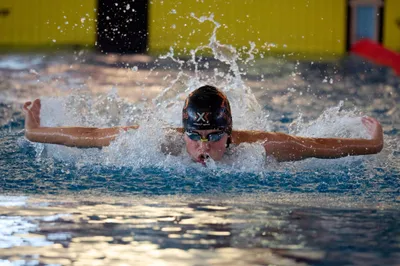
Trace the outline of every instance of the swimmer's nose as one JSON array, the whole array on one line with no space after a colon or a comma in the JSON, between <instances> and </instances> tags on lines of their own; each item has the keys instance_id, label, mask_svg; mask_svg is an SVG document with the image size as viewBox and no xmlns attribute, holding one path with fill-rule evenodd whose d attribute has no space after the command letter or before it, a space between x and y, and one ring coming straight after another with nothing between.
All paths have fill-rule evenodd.
<instances>
[{"instance_id":1,"label":"swimmer's nose","mask_svg":"<svg viewBox=\"0 0 400 266\"><path fill-rule=\"evenodd\" d=\"M203 151L207 151L211 148L210 147L208 140L207 142L200 142L200 149Z\"/></svg>"}]
</instances>

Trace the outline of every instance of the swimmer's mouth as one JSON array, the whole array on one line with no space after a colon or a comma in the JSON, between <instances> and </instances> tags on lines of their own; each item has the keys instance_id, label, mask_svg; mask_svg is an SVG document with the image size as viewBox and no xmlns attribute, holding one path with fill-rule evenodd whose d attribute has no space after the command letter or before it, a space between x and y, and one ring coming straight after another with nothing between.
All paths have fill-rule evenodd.
<instances>
[{"instance_id":1,"label":"swimmer's mouth","mask_svg":"<svg viewBox=\"0 0 400 266\"><path fill-rule=\"evenodd\" d=\"M203 163L201 164L205 164L205 160L209 159L211 157L207 154L202 154L198 156L198 162Z\"/></svg>"}]
</instances>

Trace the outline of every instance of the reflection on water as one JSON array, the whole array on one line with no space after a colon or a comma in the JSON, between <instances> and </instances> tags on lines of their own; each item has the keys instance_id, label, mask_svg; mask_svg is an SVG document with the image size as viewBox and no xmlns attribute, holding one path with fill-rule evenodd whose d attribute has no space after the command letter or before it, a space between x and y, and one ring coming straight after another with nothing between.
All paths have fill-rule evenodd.
<instances>
[{"instance_id":1,"label":"reflection on water","mask_svg":"<svg viewBox=\"0 0 400 266\"><path fill-rule=\"evenodd\" d=\"M2 197L2 202L15 202L17 198L25 205L3 204L0 208L2 226L6 225L0 232L0 242L2 246L0 259L4 262L14 262L17 266L19 261L64 265L117 265L125 263L137 265L259 265L274 264L278 265L341 264L370 264L393 265L400 260L400 215L395 206L367 206L345 198L320 198L320 203L326 207L319 207L313 204L309 197L295 197L291 195L281 195L279 200L272 194L264 197L244 196L230 198L222 196L214 199L198 197L187 198L183 197L106 197L85 195L77 196L38 197L23 199L16 197Z\"/></svg>"}]
</instances>

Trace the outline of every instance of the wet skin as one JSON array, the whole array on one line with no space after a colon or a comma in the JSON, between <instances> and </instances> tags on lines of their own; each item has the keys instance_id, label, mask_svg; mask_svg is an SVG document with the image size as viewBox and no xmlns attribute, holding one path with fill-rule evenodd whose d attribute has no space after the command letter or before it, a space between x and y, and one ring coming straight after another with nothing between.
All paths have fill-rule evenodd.
<instances>
[{"instance_id":1,"label":"wet skin","mask_svg":"<svg viewBox=\"0 0 400 266\"><path fill-rule=\"evenodd\" d=\"M195 161L204 164L205 160L210 157L214 160L217 161L221 160L226 150L226 144L228 139L228 135L226 134L218 141L212 142L214 141L196 141L192 140L184 133L184 138L186 146L186 149L191 158ZM206 138L208 134L218 132L221 130L196 130L195 132L199 134L204 138Z\"/></svg>"}]
</instances>

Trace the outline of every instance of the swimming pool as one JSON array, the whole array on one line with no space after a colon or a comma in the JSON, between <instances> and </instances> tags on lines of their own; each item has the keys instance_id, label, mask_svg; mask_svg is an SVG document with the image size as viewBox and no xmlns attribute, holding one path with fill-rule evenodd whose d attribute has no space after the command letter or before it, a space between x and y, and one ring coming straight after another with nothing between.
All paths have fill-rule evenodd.
<instances>
[{"instance_id":1,"label":"swimming pool","mask_svg":"<svg viewBox=\"0 0 400 266\"><path fill-rule=\"evenodd\" d=\"M375 67L357 58L349 57L332 63L287 61L279 58L258 59L249 63L239 62L236 75L229 64L210 58L201 58L195 65L171 55L158 59L145 56L111 56L82 51L50 54L24 54L2 55L0 59L0 155L0 264L9 265L193 265L350 265L397 265L400 260L400 174L399 117L400 81L387 69ZM186 156L176 157L163 155L157 149L161 136L160 128L166 124L178 125L182 95L204 81L224 86L233 103L234 128L251 128L283 131L308 136L366 137L357 115L365 114L377 117L382 123L385 134L385 149L378 155L326 160L311 159L300 162L279 164L265 160L259 145L244 145L237 148L227 161L202 167L191 162ZM102 149L79 149L30 143L23 138L22 102L38 97L43 99L42 123L46 125L84 125L107 126L141 123L141 130L123 133L110 147Z\"/></svg>"}]
</instances>

